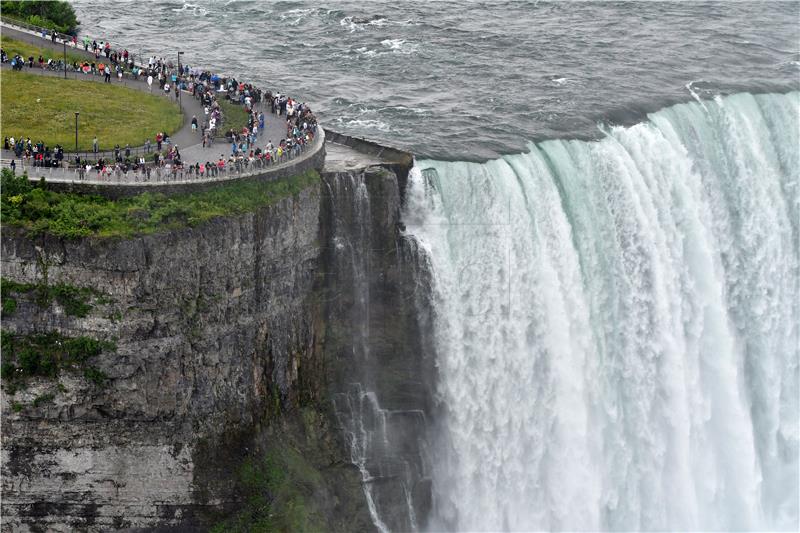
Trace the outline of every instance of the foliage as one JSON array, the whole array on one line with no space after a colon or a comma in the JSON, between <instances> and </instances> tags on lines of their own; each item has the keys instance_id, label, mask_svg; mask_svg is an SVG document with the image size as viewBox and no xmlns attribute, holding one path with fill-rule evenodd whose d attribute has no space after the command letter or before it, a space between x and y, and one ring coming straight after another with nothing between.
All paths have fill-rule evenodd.
<instances>
[{"instance_id":1,"label":"foliage","mask_svg":"<svg viewBox=\"0 0 800 533\"><path fill-rule=\"evenodd\" d=\"M249 458L243 463L238 472L238 478L244 497L244 504L236 515L216 525L211 531L216 532L286 532L325 531L324 521L312 504L315 488L323 484L322 476L292 444L282 439L277 439L261 459Z\"/></svg>"},{"instance_id":2,"label":"foliage","mask_svg":"<svg viewBox=\"0 0 800 533\"><path fill-rule=\"evenodd\" d=\"M33 400L33 407L38 407L43 404L53 401L56 395L52 393L46 393L38 396Z\"/></svg>"},{"instance_id":3,"label":"foliage","mask_svg":"<svg viewBox=\"0 0 800 533\"><path fill-rule=\"evenodd\" d=\"M28 379L35 376L56 379L61 371L67 369L82 370L86 378L98 385L102 385L107 378L102 372L88 364L88 360L106 351L113 351L117 347L112 343L83 336L79 337L68 337L56 332L25 334L14 334L2 331L2 352L3 356L2 379L6 384L6 391L12 395L17 389L25 386Z\"/></svg>"},{"instance_id":4,"label":"foliage","mask_svg":"<svg viewBox=\"0 0 800 533\"><path fill-rule=\"evenodd\" d=\"M108 379L107 375L98 369L93 367L89 367L84 369L84 376L90 381L94 383L99 386L103 386Z\"/></svg>"},{"instance_id":5,"label":"foliage","mask_svg":"<svg viewBox=\"0 0 800 533\"><path fill-rule=\"evenodd\" d=\"M76 15L71 5L65 1L44 0L12 1L3 0L0 4L0 10L4 16L20 20L38 26L56 30L60 32L73 34L79 25Z\"/></svg>"},{"instance_id":6,"label":"foliage","mask_svg":"<svg viewBox=\"0 0 800 533\"><path fill-rule=\"evenodd\" d=\"M17 302L15 298L3 296L2 299L2 308L1 317L7 317L12 316L17 307Z\"/></svg>"},{"instance_id":7,"label":"foliage","mask_svg":"<svg viewBox=\"0 0 800 533\"><path fill-rule=\"evenodd\" d=\"M16 175L6 168L1 173L0 183L1 185L0 190L4 203L7 199L11 204L17 204L22 200L21 195L27 194L33 189L33 185L25 175Z\"/></svg>"},{"instance_id":8,"label":"foliage","mask_svg":"<svg viewBox=\"0 0 800 533\"><path fill-rule=\"evenodd\" d=\"M0 281L0 292L3 302L3 313L6 317L6 301L14 301L12 312L16 309L16 300L9 295L13 293L21 294L36 291L36 303L41 307L47 307L54 299L63 307L65 314L81 318L86 317L93 306L89 303L92 298L105 299L103 293L92 288L78 287L63 283L51 285L24 283L19 283L2 277Z\"/></svg>"},{"instance_id":9,"label":"foliage","mask_svg":"<svg viewBox=\"0 0 800 533\"><path fill-rule=\"evenodd\" d=\"M96 135L101 150L111 149L118 143L122 148L127 144L140 147L147 138L153 139L159 131L170 133L177 131L184 120L177 104L168 99L113 83L107 84L86 80L65 79L7 70L3 75L3 82L0 86L0 101L3 135L17 138L21 136L30 137L33 142L44 141L49 147L59 143L67 149L75 149L75 112L79 112L78 129L79 150L92 150L93 139Z\"/></svg>"},{"instance_id":10,"label":"foliage","mask_svg":"<svg viewBox=\"0 0 800 533\"><path fill-rule=\"evenodd\" d=\"M288 178L265 182L241 181L226 183L208 191L169 197L158 194L145 193L131 198L111 200L100 197L70 193L60 193L37 188L15 195L9 195L5 186L9 170L3 169L3 189L0 193L2 221L5 225L21 227L33 235L46 233L64 238L96 237L128 237L165 231L188 226L194 226L216 217L250 212L296 194L319 181L319 175L314 171ZM19 191L12 186L8 190L15 192Z\"/></svg>"}]
</instances>

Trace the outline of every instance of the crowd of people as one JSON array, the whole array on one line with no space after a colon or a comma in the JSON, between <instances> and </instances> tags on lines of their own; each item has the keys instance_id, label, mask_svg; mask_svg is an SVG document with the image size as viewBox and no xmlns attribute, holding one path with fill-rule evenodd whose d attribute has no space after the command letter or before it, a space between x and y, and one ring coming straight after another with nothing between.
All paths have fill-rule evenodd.
<instances>
[{"instance_id":1,"label":"crowd of people","mask_svg":"<svg viewBox=\"0 0 800 533\"><path fill-rule=\"evenodd\" d=\"M178 146L171 146L163 132L155 135L156 149L151 157L151 140L144 141L145 155L131 156L129 145L124 151L117 146L112 157L96 157L93 164L76 156L75 166L82 170L95 170L99 175L126 174L131 171L144 173L147 167L179 173L186 177L217 177L221 172L244 171L250 168L279 164L297 156L312 142L317 132L317 119L308 105L280 93L262 89L231 76L223 76L204 69L193 68L188 65L177 65L161 57L151 56L137 65L128 49L114 49L109 41L99 41L84 37L80 43L76 37L42 33L42 38L62 39L76 49L83 45L84 51L94 54L95 61L73 62L72 69L90 75L103 75L105 81L110 83L112 72L119 78L144 79L151 92L155 83L161 91L178 99L180 91L197 99L203 108L203 117L192 117L192 131L199 135L198 141L205 149L215 143L214 139L225 138L232 148L228 159L223 155L215 161L200 161L188 164L181 158ZM224 98L233 104L243 106L248 123L239 129L228 126L223 135L224 117L218 98ZM26 142L18 149L19 142L7 139L17 157L37 157L55 153L41 143L34 145ZM265 112L274 115L270 120L284 121L287 134L274 142L264 136L266 121ZM25 63L28 68L46 68L44 58L29 57ZM58 146L59 164L64 160L63 149ZM8 61L7 55L2 51L2 61ZM98 152L95 138L94 152ZM37 149L41 144L45 150Z\"/></svg>"},{"instance_id":2,"label":"crowd of people","mask_svg":"<svg viewBox=\"0 0 800 533\"><path fill-rule=\"evenodd\" d=\"M13 152L16 157L23 160L35 167L60 167L64 158L64 149L60 144L56 144L52 149L41 140L35 143L29 138L20 138L16 139L13 137L4 137L3 148L5 150Z\"/></svg>"}]
</instances>

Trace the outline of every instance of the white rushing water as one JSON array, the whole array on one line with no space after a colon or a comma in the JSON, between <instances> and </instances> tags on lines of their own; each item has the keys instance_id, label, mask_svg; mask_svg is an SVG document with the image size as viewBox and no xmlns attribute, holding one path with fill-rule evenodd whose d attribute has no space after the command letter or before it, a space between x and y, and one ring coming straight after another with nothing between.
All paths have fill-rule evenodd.
<instances>
[{"instance_id":1,"label":"white rushing water","mask_svg":"<svg viewBox=\"0 0 800 533\"><path fill-rule=\"evenodd\" d=\"M409 181L406 230L429 255L433 279L440 415L435 459L433 528L466 531L511 530L723 530L798 529L798 379L800 299L798 228L800 212L799 93L758 95L743 94L675 106L650 115L648 122L627 128L611 128L600 142L550 141L530 146L530 152L484 163L421 161Z\"/></svg>"}]
</instances>

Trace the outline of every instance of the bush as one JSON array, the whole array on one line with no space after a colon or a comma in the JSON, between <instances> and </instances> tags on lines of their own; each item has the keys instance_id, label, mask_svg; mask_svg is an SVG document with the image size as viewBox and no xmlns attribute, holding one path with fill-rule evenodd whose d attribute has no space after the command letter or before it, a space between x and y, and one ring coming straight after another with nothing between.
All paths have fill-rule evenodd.
<instances>
[{"instance_id":1,"label":"bush","mask_svg":"<svg viewBox=\"0 0 800 533\"><path fill-rule=\"evenodd\" d=\"M88 364L88 360L107 350L112 352L117 348L113 343L85 337L66 337L56 332L41 334L14 334L3 332L2 341L3 363L1 369L7 393L12 394L19 388L24 386L29 378L34 377L56 378L62 370L74 369L83 371L84 377L99 386L103 386L109 377L98 369Z\"/></svg>"},{"instance_id":2,"label":"bush","mask_svg":"<svg viewBox=\"0 0 800 533\"><path fill-rule=\"evenodd\" d=\"M289 178L266 182L239 182L223 184L209 191L169 197L163 195L146 193L130 198L111 200L102 197L49 191L44 188L31 188L24 190L25 185L13 180L10 171L3 169L3 180L9 179L11 186L7 191L4 186L0 199L3 223L24 228L32 235L47 233L58 237L77 238L90 236L107 237L129 237L196 225L217 217L250 212L297 194L319 181L319 173L312 171Z\"/></svg>"},{"instance_id":3,"label":"bush","mask_svg":"<svg viewBox=\"0 0 800 533\"><path fill-rule=\"evenodd\" d=\"M2 310L1 317L7 317L13 315L16 309L17 305L16 299L12 297L2 297Z\"/></svg>"},{"instance_id":4,"label":"bush","mask_svg":"<svg viewBox=\"0 0 800 533\"><path fill-rule=\"evenodd\" d=\"M9 316L15 311L17 304L16 299L10 296L11 293L29 293L35 290L35 302L41 307L46 308L55 300L64 308L65 314L81 318L86 317L93 307L90 301L95 298L102 303L107 303L111 301L101 292L91 288L79 287L61 283L50 286L42 284L25 284L2 278L0 282L0 291L2 295L2 302L3 316Z\"/></svg>"},{"instance_id":5,"label":"bush","mask_svg":"<svg viewBox=\"0 0 800 533\"><path fill-rule=\"evenodd\" d=\"M33 402L33 407L39 407L41 404L53 401L56 395L52 393L46 393L36 397Z\"/></svg>"},{"instance_id":6,"label":"bush","mask_svg":"<svg viewBox=\"0 0 800 533\"><path fill-rule=\"evenodd\" d=\"M43 0L30 0L25 2L17 1L0 1L0 9L4 16L15 18L34 25L56 30L58 32L74 34L79 24L72 6L67 1Z\"/></svg>"},{"instance_id":7,"label":"bush","mask_svg":"<svg viewBox=\"0 0 800 533\"><path fill-rule=\"evenodd\" d=\"M108 378L106 374L99 370L93 367L89 367L84 370L84 375L88 380L93 382L98 386L103 386Z\"/></svg>"}]
</instances>

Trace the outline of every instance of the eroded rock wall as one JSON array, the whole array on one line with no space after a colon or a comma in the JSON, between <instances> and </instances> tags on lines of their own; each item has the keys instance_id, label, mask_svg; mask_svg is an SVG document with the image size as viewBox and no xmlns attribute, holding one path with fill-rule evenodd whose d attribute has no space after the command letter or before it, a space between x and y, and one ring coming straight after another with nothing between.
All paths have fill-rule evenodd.
<instances>
[{"instance_id":1,"label":"eroded rock wall","mask_svg":"<svg viewBox=\"0 0 800 533\"><path fill-rule=\"evenodd\" d=\"M424 446L433 366L425 342L425 282L414 249L402 238L400 178L391 170L374 167L349 173L326 173L320 183L297 196L250 214L216 219L200 226L126 240L29 238L5 227L2 242L2 278L24 283L65 284L96 289L88 317L69 316L57 301L42 307L33 294L17 295L17 310L3 320L3 331L21 334L55 331L70 337L87 336L115 343L115 348L91 359L91 364L109 377L102 386L87 379L78 369L64 369L57 380L36 378L10 396L5 383L2 404L2 531L103 531L116 528L174 527L178 530L201 530L221 520L239 524L246 494L237 474L244 463L262 460L285 441L305 462L295 466L316 482L297 486L316 522L333 531L367 531L378 519L394 530L423 528L430 497ZM358 441L356 435L368 435L370 446Z\"/></svg>"},{"instance_id":2,"label":"eroded rock wall","mask_svg":"<svg viewBox=\"0 0 800 533\"><path fill-rule=\"evenodd\" d=\"M201 226L127 240L89 239L74 241L24 237L5 227L2 242L2 276L20 282L40 282L46 271L47 282L94 288L103 294L86 318L68 317L56 302L42 309L31 297L21 296L15 313L3 319L3 331L21 333L56 331L68 336L88 336L115 342L116 350L98 356L92 363L110 378L102 388L75 372L63 371L57 382L38 377L13 395L3 395L3 530L62 530L202 522L205 508L225 508L233 477L218 471L218 456L246 453L248 436L256 432L268 407L292 405L302 395L312 399L325 389L313 323L313 286L319 263L319 188L313 187L294 197L251 214L217 219ZM34 407L35 398L52 393L53 400ZM225 437L226 451L221 454L215 444Z\"/></svg>"}]
</instances>

